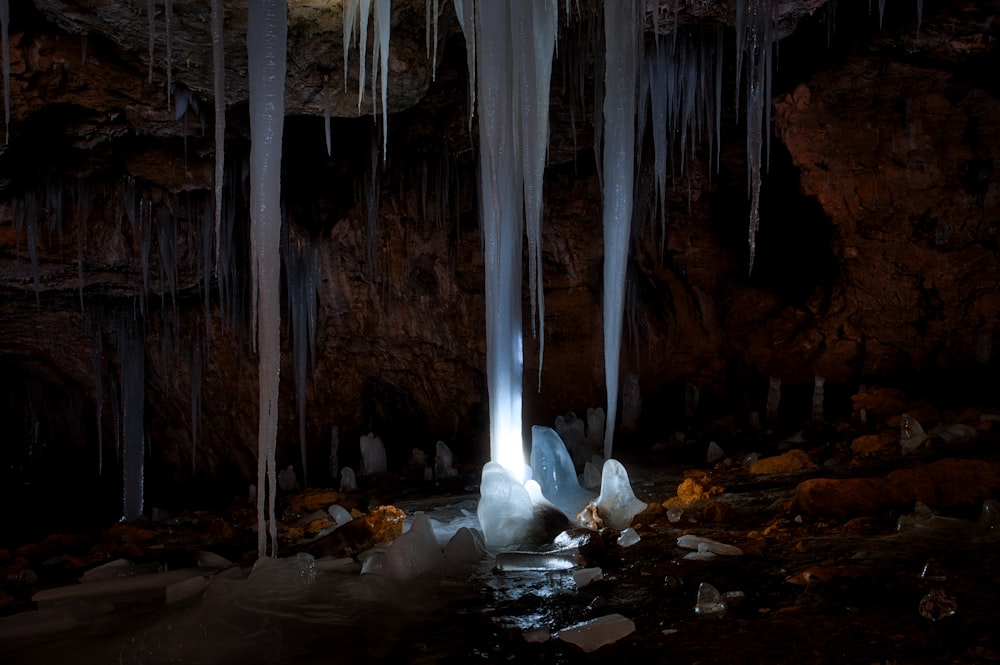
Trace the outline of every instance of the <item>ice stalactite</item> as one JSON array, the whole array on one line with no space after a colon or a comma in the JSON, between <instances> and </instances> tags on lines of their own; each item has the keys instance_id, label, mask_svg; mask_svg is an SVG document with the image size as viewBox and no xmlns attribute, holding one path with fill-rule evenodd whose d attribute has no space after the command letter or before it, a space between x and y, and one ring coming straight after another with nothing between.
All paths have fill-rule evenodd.
<instances>
[{"instance_id":1,"label":"ice stalactite","mask_svg":"<svg viewBox=\"0 0 1000 665\"><path fill-rule=\"evenodd\" d=\"M375 93L375 79L377 74L380 84L381 106L382 113L383 161L386 154L388 130L387 95L388 85L388 62L390 45L391 23L391 0L375 0L375 30L378 38L376 50L373 54L373 85L372 93L374 99ZM378 67L375 63L377 54ZM435 34L437 24L435 19Z\"/></svg>"},{"instance_id":2,"label":"ice stalactite","mask_svg":"<svg viewBox=\"0 0 1000 665\"><path fill-rule=\"evenodd\" d=\"M150 272L150 258L152 242L152 219L153 215L152 202L144 197L139 201L139 231L141 236L140 243L140 256L143 285L140 302L142 312L147 314L147 300L149 292Z\"/></svg>"},{"instance_id":3,"label":"ice stalactite","mask_svg":"<svg viewBox=\"0 0 1000 665\"><path fill-rule=\"evenodd\" d=\"M749 271L752 272L756 249L756 238L759 227L759 210L764 132L766 126L768 142L770 137L770 110L772 57L774 38L774 12L772 0L746 0L745 7L743 2L737 3L738 11L737 19L738 55L745 50L746 62L746 102L748 191L750 199L750 212L748 242L749 246Z\"/></svg>"},{"instance_id":4,"label":"ice stalactite","mask_svg":"<svg viewBox=\"0 0 1000 665\"><path fill-rule=\"evenodd\" d=\"M287 9L285 0L251 0L249 4L247 38L250 97L251 141L251 185L250 190L252 297L253 314L251 318L259 360L259 405L257 505L258 511L258 555L266 555L268 526L273 557L277 555L277 523L275 517L275 500L277 485L275 458L280 360L280 253L281 221L280 194L287 40Z\"/></svg>"},{"instance_id":5,"label":"ice stalactite","mask_svg":"<svg viewBox=\"0 0 1000 665\"><path fill-rule=\"evenodd\" d=\"M155 20L155 0L147 0L147 15L148 37L148 83L152 84L153 79L154 57L156 35Z\"/></svg>"},{"instance_id":6,"label":"ice stalactite","mask_svg":"<svg viewBox=\"0 0 1000 665\"><path fill-rule=\"evenodd\" d=\"M90 309L86 312L88 326L92 341L92 362L94 382L95 416L97 431L97 435L99 475L103 473L103 336L104 321L103 314L103 309L98 306Z\"/></svg>"},{"instance_id":7,"label":"ice stalactite","mask_svg":"<svg viewBox=\"0 0 1000 665\"><path fill-rule=\"evenodd\" d=\"M117 353L120 366L122 442L123 496L123 516L125 520L135 520L143 515L144 488L145 436L144 432L145 340L143 323L133 309L120 314L117 333Z\"/></svg>"},{"instance_id":8,"label":"ice stalactite","mask_svg":"<svg viewBox=\"0 0 1000 665\"><path fill-rule=\"evenodd\" d=\"M303 487L308 486L307 445L306 432L307 397L306 391L309 366L315 364L315 338L317 327L319 284L322 279L319 246L310 243L302 244L295 241L287 232L283 243L289 317L292 341L296 396L298 415Z\"/></svg>"},{"instance_id":9,"label":"ice stalactite","mask_svg":"<svg viewBox=\"0 0 1000 665\"><path fill-rule=\"evenodd\" d=\"M470 134L473 116L475 111L477 83L476 76L477 72L476 53L477 55L476 14L475 0L453 0L457 18L466 42L467 65L469 78L469 112Z\"/></svg>"},{"instance_id":10,"label":"ice stalactite","mask_svg":"<svg viewBox=\"0 0 1000 665\"><path fill-rule=\"evenodd\" d=\"M440 11L440 0L425 0L426 25L425 28L425 41L427 56L432 62L432 81L436 81L436 68ZM456 11L459 15L461 23L461 13L462 9L458 5L462 4L462 0L457 0L456 5Z\"/></svg>"},{"instance_id":11,"label":"ice stalactite","mask_svg":"<svg viewBox=\"0 0 1000 665\"><path fill-rule=\"evenodd\" d=\"M224 0L211 0L211 27L213 71L214 120L215 165L214 178L214 192L215 264L219 264L220 230L222 216L225 152L226 101L225 92L224 8Z\"/></svg>"},{"instance_id":12,"label":"ice stalactite","mask_svg":"<svg viewBox=\"0 0 1000 665\"><path fill-rule=\"evenodd\" d=\"M37 201L34 192L27 192L21 200L15 200L13 207L15 227L25 229L26 233L33 285L36 297L36 305L40 308L40 267L38 251L38 217Z\"/></svg>"},{"instance_id":13,"label":"ice stalactite","mask_svg":"<svg viewBox=\"0 0 1000 665\"><path fill-rule=\"evenodd\" d=\"M367 44L368 36L368 29L372 0L360 0L359 7L359 77L358 100L358 112L360 113L363 100L366 77Z\"/></svg>"},{"instance_id":14,"label":"ice stalactite","mask_svg":"<svg viewBox=\"0 0 1000 665\"><path fill-rule=\"evenodd\" d=\"M195 340L191 354L190 371L191 430L192 434L192 474L196 473L197 447L201 420L202 400L202 386L203 358L201 344Z\"/></svg>"},{"instance_id":15,"label":"ice stalactite","mask_svg":"<svg viewBox=\"0 0 1000 665\"><path fill-rule=\"evenodd\" d=\"M74 215L77 226L77 258L78 286L81 311L84 311L84 250L86 239L86 232L91 203L91 194L84 178L78 178L74 190Z\"/></svg>"},{"instance_id":16,"label":"ice stalactite","mask_svg":"<svg viewBox=\"0 0 1000 665\"><path fill-rule=\"evenodd\" d=\"M10 128L10 78L9 35L9 0L0 0L0 48L3 61L2 66L2 72L4 92L5 140L5 144L9 144Z\"/></svg>"},{"instance_id":17,"label":"ice stalactite","mask_svg":"<svg viewBox=\"0 0 1000 665\"><path fill-rule=\"evenodd\" d=\"M348 75L349 53L352 42L354 26L357 20L360 0L345 0L343 8L343 43L344 51L343 55L344 73L344 84L345 92L347 89Z\"/></svg>"},{"instance_id":18,"label":"ice stalactite","mask_svg":"<svg viewBox=\"0 0 1000 665\"><path fill-rule=\"evenodd\" d=\"M544 351L544 290L541 254L543 195L543 183L548 141L548 116L553 53L557 35L558 7L556 0L540 0L523 5L517 18L518 24L512 34L515 41L514 64L519 89L521 157L523 165L524 216L528 245L528 268L533 334L537 331L539 346L538 390L540 391Z\"/></svg>"},{"instance_id":19,"label":"ice stalactite","mask_svg":"<svg viewBox=\"0 0 1000 665\"><path fill-rule=\"evenodd\" d=\"M173 39L173 0L164 0L165 38L166 42L165 47L166 54L165 63L167 79L167 102L169 111L170 100L173 93L173 86L172 73L173 63L172 59Z\"/></svg>"},{"instance_id":20,"label":"ice stalactite","mask_svg":"<svg viewBox=\"0 0 1000 665\"><path fill-rule=\"evenodd\" d=\"M619 361L624 303L624 292L631 227L634 183L635 147L635 125L637 97L638 46L642 41L636 9L632 3L608 3L604 13L605 41L604 141L603 151L604 195L604 344L607 402L607 417L604 441L604 457L610 459L617 411Z\"/></svg>"},{"instance_id":21,"label":"ice stalactite","mask_svg":"<svg viewBox=\"0 0 1000 665\"><path fill-rule=\"evenodd\" d=\"M328 81L328 77L324 76L323 94L324 96L324 125L325 143L328 157L332 156L331 123L332 105Z\"/></svg>"},{"instance_id":22,"label":"ice stalactite","mask_svg":"<svg viewBox=\"0 0 1000 665\"><path fill-rule=\"evenodd\" d=\"M879 22L879 27L880 31L882 30L884 14L885 4L885 0L878 0Z\"/></svg>"},{"instance_id":23,"label":"ice stalactite","mask_svg":"<svg viewBox=\"0 0 1000 665\"><path fill-rule=\"evenodd\" d=\"M176 219L172 211L162 210L158 216L157 225L157 240L160 257L160 281L161 299L165 291L169 295L173 315L174 333L179 323L179 312L177 300L177 293L179 281L179 275L177 265L177 240Z\"/></svg>"}]
</instances>

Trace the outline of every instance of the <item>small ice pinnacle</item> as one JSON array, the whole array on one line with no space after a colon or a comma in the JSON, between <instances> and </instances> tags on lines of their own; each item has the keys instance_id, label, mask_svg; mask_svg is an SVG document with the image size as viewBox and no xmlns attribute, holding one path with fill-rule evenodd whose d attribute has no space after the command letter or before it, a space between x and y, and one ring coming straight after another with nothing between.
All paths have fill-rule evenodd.
<instances>
[{"instance_id":1,"label":"small ice pinnacle","mask_svg":"<svg viewBox=\"0 0 1000 665\"><path fill-rule=\"evenodd\" d=\"M617 544L622 547L629 547L640 542L641 538L633 528L629 527L621 532L617 540Z\"/></svg>"}]
</instances>

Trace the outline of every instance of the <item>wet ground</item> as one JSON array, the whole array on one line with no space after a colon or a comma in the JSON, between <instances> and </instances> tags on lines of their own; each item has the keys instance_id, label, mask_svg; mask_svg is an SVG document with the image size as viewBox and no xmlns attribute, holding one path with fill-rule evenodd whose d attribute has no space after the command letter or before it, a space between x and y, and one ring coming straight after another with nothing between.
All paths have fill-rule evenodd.
<instances>
[{"instance_id":1,"label":"wet ground","mask_svg":"<svg viewBox=\"0 0 1000 665\"><path fill-rule=\"evenodd\" d=\"M50 556L30 568L38 580L6 580L8 617L0 619L0 646L3 663L403 663L567 663L627 660L688 663L1000 663L1000 528L982 520L982 499L947 508L890 507L863 514L833 517L795 512L792 499L799 483L813 477L880 477L897 468L918 468L938 459L963 458L995 463L999 449L996 435L985 426L970 440L948 444L934 440L911 455L902 455L894 445L861 456L851 452L858 430L807 432L807 440L782 445L774 435L746 436L739 451L714 465L691 463L691 442L656 446L641 456L624 459L637 495L651 505L633 524L642 540L628 548L616 544L617 532L606 531L582 552L586 565L601 567L603 579L578 589L571 571L496 571L492 555L471 567L446 569L402 583L360 573L360 563L344 562L319 571L304 585L296 574L253 580L245 554L254 547L250 505L222 514L183 515L163 522L143 524L147 539L102 554L92 539L79 555ZM194 550L209 549L232 559L236 565L208 574L190 596L167 605L161 596L80 604L72 621L41 628L44 615L22 613L35 607L24 599L40 589L74 581L93 559L125 556L156 569L191 566ZM406 515L427 514L452 531L467 522L475 504L474 468L453 483L442 485L399 478L359 491L358 504L389 502L391 486ZM590 654L556 637L559 631L579 622L616 613L634 621L636 631ZM789 448L806 451L816 468L769 474L753 474L742 463L750 451L770 458ZM687 559L676 538L690 533L740 547L744 554L699 561ZM694 612L701 584L737 594L723 613L707 616ZM681 506L677 489L688 477L696 481L706 495Z\"/></svg>"}]
</instances>

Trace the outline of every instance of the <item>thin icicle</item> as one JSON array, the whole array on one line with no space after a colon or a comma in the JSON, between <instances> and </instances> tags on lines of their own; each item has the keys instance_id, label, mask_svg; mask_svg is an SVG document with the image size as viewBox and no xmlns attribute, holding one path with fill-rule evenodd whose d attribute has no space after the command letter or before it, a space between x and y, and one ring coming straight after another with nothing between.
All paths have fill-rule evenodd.
<instances>
[{"instance_id":1,"label":"thin icicle","mask_svg":"<svg viewBox=\"0 0 1000 665\"><path fill-rule=\"evenodd\" d=\"M366 83L366 67L367 49L368 29L371 6L373 0L360 0L359 10L359 77L358 100L358 112L360 113L363 100L365 83Z\"/></svg>"},{"instance_id":2,"label":"thin icicle","mask_svg":"<svg viewBox=\"0 0 1000 665\"><path fill-rule=\"evenodd\" d=\"M378 39L377 46L379 58L379 66L376 70L379 75L381 86L381 105L382 111L383 161L386 157L387 139L388 132L387 111L388 65L391 24L391 0L375 0L375 28ZM372 93L374 99L375 93L374 84ZM436 36L436 19L435 21L435 40Z\"/></svg>"},{"instance_id":3,"label":"thin icicle","mask_svg":"<svg viewBox=\"0 0 1000 665\"><path fill-rule=\"evenodd\" d=\"M476 6L474 0L454 0L454 5L457 17L466 41L467 66L469 78L469 127L471 135L473 117L475 112L477 83L477 63Z\"/></svg>"},{"instance_id":4,"label":"thin icicle","mask_svg":"<svg viewBox=\"0 0 1000 665\"><path fill-rule=\"evenodd\" d=\"M135 520L142 516L144 505L144 476L145 442L144 431L145 341L142 321L137 318L134 310L121 313L117 334L117 351L121 375L122 450L123 488L123 516L125 520Z\"/></svg>"},{"instance_id":5,"label":"thin icicle","mask_svg":"<svg viewBox=\"0 0 1000 665\"><path fill-rule=\"evenodd\" d=\"M923 0L916 0L917 24L917 31L919 32L922 23L923 9Z\"/></svg>"},{"instance_id":6,"label":"thin icicle","mask_svg":"<svg viewBox=\"0 0 1000 665\"><path fill-rule=\"evenodd\" d=\"M5 141L5 144L9 144L10 128L10 61L9 38L9 0L0 0L0 48L3 60L2 67L2 72L4 92Z\"/></svg>"},{"instance_id":7,"label":"thin icicle","mask_svg":"<svg viewBox=\"0 0 1000 665\"><path fill-rule=\"evenodd\" d=\"M195 340L192 351L190 373L192 452L192 475L196 473L197 447L201 418L202 400L201 396L202 388L202 375L203 361L201 344Z\"/></svg>"},{"instance_id":8,"label":"thin icicle","mask_svg":"<svg viewBox=\"0 0 1000 665\"><path fill-rule=\"evenodd\" d=\"M879 22L879 27L880 31L882 30L884 14L885 4L885 0L878 0Z\"/></svg>"},{"instance_id":9,"label":"thin icicle","mask_svg":"<svg viewBox=\"0 0 1000 665\"><path fill-rule=\"evenodd\" d=\"M38 214L36 198L34 192L28 192L20 206L16 205L16 212L20 212L22 216L21 226L27 230L27 242L30 260L32 277L36 298L36 306L40 307L40 269L38 251Z\"/></svg>"},{"instance_id":10,"label":"thin icicle","mask_svg":"<svg viewBox=\"0 0 1000 665\"><path fill-rule=\"evenodd\" d=\"M745 45L747 59L746 90L748 186L750 201L750 215L748 239L749 249L749 271L752 272L756 249L756 237L759 227L759 205L761 181L763 138L765 124L770 137L770 103L771 55L773 44L773 9L771 0L749 0L746 7L749 12Z\"/></svg>"},{"instance_id":11,"label":"thin icicle","mask_svg":"<svg viewBox=\"0 0 1000 665\"><path fill-rule=\"evenodd\" d=\"M438 44L439 39L438 35L439 29L439 16L440 12L439 7L439 0L433 0L433 42L432 65L432 81L436 81L436 63Z\"/></svg>"},{"instance_id":12,"label":"thin icicle","mask_svg":"<svg viewBox=\"0 0 1000 665\"><path fill-rule=\"evenodd\" d=\"M211 30L213 58L214 130L215 153L214 194L215 263L218 269L221 242L220 231L222 216L225 153L225 136L226 114L225 83L224 22L224 0L211 0Z\"/></svg>"},{"instance_id":13,"label":"thin icicle","mask_svg":"<svg viewBox=\"0 0 1000 665\"><path fill-rule=\"evenodd\" d=\"M328 157L332 156L331 127L331 99L328 82L328 76L324 76L323 95L324 93L324 123L325 143Z\"/></svg>"},{"instance_id":14,"label":"thin icicle","mask_svg":"<svg viewBox=\"0 0 1000 665\"><path fill-rule=\"evenodd\" d=\"M520 135L523 167L524 213L528 247L528 266L532 321L532 332L539 337L538 389L540 393L544 350L544 286L542 277L541 240L542 195L548 140L548 116L553 54L558 22L558 6L556 0L537 0L523 5L517 15L518 26L514 34L517 46L514 50L515 77L519 84L521 122Z\"/></svg>"},{"instance_id":15,"label":"thin icicle","mask_svg":"<svg viewBox=\"0 0 1000 665\"><path fill-rule=\"evenodd\" d=\"M164 0L164 11L166 34L165 38L166 42L165 48L166 52L166 57L165 62L167 78L167 99L168 111L170 107L170 100L173 93L172 67L173 29L172 14L173 16L173 0Z\"/></svg>"},{"instance_id":16,"label":"thin icicle","mask_svg":"<svg viewBox=\"0 0 1000 665\"><path fill-rule=\"evenodd\" d=\"M343 44L344 52L343 56L344 66L344 81L345 93L347 90L349 52L352 41L354 28L357 18L360 0L345 0L343 12Z\"/></svg>"},{"instance_id":17,"label":"thin icicle","mask_svg":"<svg viewBox=\"0 0 1000 665\"><path fill-rule=\"evenodd\" d=\"M258 556L265 557L268 532L271 540L271 555L277 556L277 523L275 517L277 482L275 459L280 361L280 248L281 226L280 193L287 39L287 9L285 0L251 0L249 4L247 38L250 92L251 146L251 263L253 283L253 328L259 359L259 406L257 506L258 510ZM267 518L265 518L265 498L267 502Z\"/></svg>"},{"instance_id":18,"label":"thin icicle","mask_svg":"<svg viewBox=\"0 0 1000 665\"><path fill-rule=\"evenodd\" d=\"M604 21L606 62L605 68L603 172L604 176L604 347L607 397L607 415L604 446L605 460L611 457L617 409L619 361L624 301L624 292L630 236L634 185L636 94L638 63L636 43L641 43L635 6L631 3L610 3L605 6Z\"/></svg>"},{"instance_id":19,"label":"thin icicle","mask_svg":"<svg viewBox=\"0 0 1000 665\"><path fill-rule=\"evenodd\" d=\"M97 429L97 437L99 470L99 475L103 475L103 341L103 308L96 306L87 311L87 315L92 341L92 363L94 379L95 416Z\"/></svg>"},{"instance_id":20,"label":"thin icicle","mask_svg":"<svg viewBox=\"0 0 1000 665\"><path fill-rule=\"evenodd\" d=\"M153 64L155 45L156 34L155 23L155 0L147 0L148 43L148 83L152 84L153 80Z\"/></svg>"},{"instance_id":21,"label":"thin icicle","mask_svg":"<svg viewBox=\"0 0 1000 665\"><path fill-rule=\"evenodd\" d=\"M81 309L84 312L84 249L86 238L86 229L91 205L89 189L84 178L78 178L74 192L75 200L75 210L74 214L77 227L77 256L78 286Z\"/></svg>"}]
</instances>

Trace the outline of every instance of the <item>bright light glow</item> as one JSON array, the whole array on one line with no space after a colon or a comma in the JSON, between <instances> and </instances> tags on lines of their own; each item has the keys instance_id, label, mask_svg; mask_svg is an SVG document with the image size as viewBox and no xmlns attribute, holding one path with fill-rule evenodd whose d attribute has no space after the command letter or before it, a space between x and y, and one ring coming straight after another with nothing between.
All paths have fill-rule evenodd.
<instances>
[{"instance_id":1,"label":"bright light glow","mask_svg":"<svg viewBox=\"0 0 1000 665\"><path fill-rule=\"evenodd\" d=\"M524 484L526 479L525 467L526 463L523 448L523 444L519 421L512 426L508 424L502 431L504 432L494 452L494 461L498 462L519 484ZM518 416L521 409L517 408Z\"/></svg>"}]
</instances>

